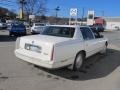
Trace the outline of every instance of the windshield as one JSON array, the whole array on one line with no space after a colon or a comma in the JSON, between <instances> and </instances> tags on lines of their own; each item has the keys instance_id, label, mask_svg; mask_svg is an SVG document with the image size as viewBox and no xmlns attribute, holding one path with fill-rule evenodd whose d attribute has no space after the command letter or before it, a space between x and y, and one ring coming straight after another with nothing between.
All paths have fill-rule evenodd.
<instances>
[{"instance_id":1,"label":"windshield","mask_svg":"<svg viewBox=\"0 0 120 90\"><path fill-rule=\"evenodd\" d=\"M75 30L75 28L67 27L57 27L53 26L50 26L46 27L42 34L45 35L56 36L61 37L65 37L72 38L74 34Z\"/></svg>"},{"instance_id":2,"label":"windshield","mask_svg":"<svg viewBox=\"0 0 120 90\"><path fill-rule=\"evenodd\" d=\"M22 24L13 24L12 28L24 28L26 27Z\"/></svg>"}]
</instances>

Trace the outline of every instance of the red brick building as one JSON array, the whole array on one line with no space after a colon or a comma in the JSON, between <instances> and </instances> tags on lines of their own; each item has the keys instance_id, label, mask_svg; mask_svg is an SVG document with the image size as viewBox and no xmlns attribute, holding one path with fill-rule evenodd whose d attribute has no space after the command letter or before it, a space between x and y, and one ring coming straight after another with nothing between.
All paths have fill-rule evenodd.
<instances>
[{"instance_id":1,"label":"red brick building","mask_svg":"<svg viewBox=\"0 0 120 90\"><path fill-rule=\"evenodd\" d=\"M95 23L93 24L102 25L106 25L106 21L102 18L100 17L98 17L94 19Z\"/></svg>"}]
</instances>

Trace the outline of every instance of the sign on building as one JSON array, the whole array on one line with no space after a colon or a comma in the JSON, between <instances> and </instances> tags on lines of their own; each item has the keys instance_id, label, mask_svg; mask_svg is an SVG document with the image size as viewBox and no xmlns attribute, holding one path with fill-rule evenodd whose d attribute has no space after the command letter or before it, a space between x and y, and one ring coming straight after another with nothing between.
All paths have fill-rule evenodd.
<instances>
[{"instance_id":1,"label":"sign on building","mask_svg":"<svg viewBox=\"0 0 120 90\"><path fill-rule=\"evenodd\" d=\"M77 8L71 8L70 11L70 16L77 16Z\"/></svg>"},{"instance_id":2,"label":"sign on building","mask_svg":"<svg viewBox=\"0 0 120 90\"><path fill-rule=\"evenodd\" d=\"M87 21L87 25L93 25L94 23L95 12L93 10L89 10L88 12Z\"/></svg>"},{"instance_id":3,"label":"sign on building","mask_svg":"<svg viewBox=\"0 0 120 90\"><path fill-rule=\"evenodd\" d=\"M70 12L69 25L72 24L77 24L77 16L78 12L77 8L72 8L71 7Z\"/></svg>"},{"instance_id":4,"label":"sign on building","mask_svg":"<svg viewBox=\"0 0 120 90\"><path fill-rule=\"evenodd\" d=\"M94 16L95 12L93 11L88 11L88 19L94 19L94 18L95 14Z\"/></svg>"},{"instance_id":5,"label":"sign on building","mask_svg":"<svg viewBox=\"0 0 120 90\"><path fill-rule=\"evenodd\" d=\"M29 15L29 19L35 20L33 19L35 19L35 15Z\"/></svg>"}]
</instances>

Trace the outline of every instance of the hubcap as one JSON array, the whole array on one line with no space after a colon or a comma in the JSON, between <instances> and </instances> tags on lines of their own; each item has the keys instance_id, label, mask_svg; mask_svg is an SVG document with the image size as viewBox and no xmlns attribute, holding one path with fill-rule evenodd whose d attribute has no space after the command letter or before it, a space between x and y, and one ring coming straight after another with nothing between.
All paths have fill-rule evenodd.
<instances>
[{"instance_id":1,"label":"hubcap","mask_svg":"<svg viewBox=\"0 0 120 90\"><path fill-rule=\"evenodd\" d=\"M79 69L80 69L80 68L82 64L82 57L83 56L79 55L76 60L76 68Z\"/></svg>"}]
</instances>

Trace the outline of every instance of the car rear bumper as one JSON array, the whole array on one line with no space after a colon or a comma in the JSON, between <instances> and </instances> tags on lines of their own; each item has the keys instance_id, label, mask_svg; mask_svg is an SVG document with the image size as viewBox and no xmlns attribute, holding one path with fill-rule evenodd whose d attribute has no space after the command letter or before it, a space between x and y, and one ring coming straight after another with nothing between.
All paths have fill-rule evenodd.
<instances>
[{"instance_id":1,"label":"car rear bumper","mask_svg":"<svg viewBox=\"0 0 120 90\"><path fill-rule=\"evenodd\" d=\"M34 64L45 68L52 69L56 69L62 67L66 66L65 65L59 62L47 61L36 58L30 55L29 56L25 54L23 54L23 51L18 49L16 49L15 52L16 57L17 57L21 60Z\"/></svg>"}]
</instances>

